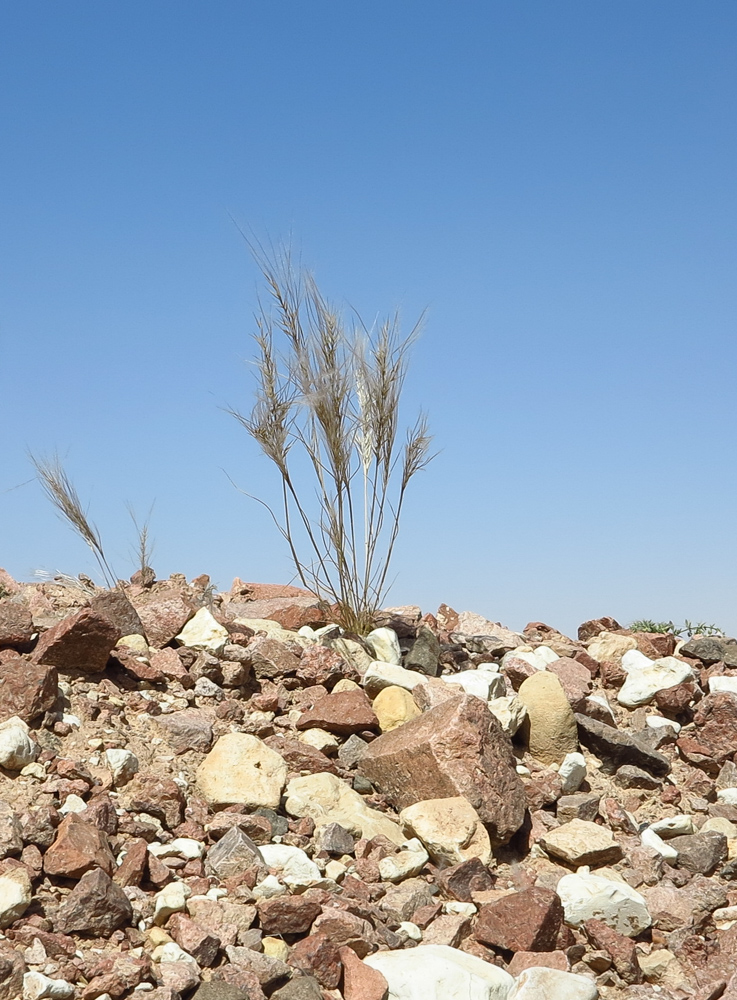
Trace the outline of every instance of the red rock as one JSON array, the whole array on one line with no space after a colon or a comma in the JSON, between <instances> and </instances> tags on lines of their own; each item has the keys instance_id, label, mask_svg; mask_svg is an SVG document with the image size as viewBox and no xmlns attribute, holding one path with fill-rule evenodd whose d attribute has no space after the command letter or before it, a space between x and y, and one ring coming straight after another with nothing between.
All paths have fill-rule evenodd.
<instances>
[{"instance_id":1,"label":"red rock","mask_svg":"<svg viewBox=\"0 0 737 1000\"><path fill-rule=\"evenodd\" d=\"M136 602L136 610L144 628L144 633L150 645L161 647L166 645L174 639L195 612L194 606L175 592L164 592L164 596L151 594L144 602Z\"/></svg>"},{"instance_id":2,"label":"red rock","mask_svg":"<svg viewBox=\"0 0 737 1000\"><path fill-rule=\"evenodd\" d=\"M301 660L280 641L257 635L248 644L246 648L253 671L258 680L271 679L294 675L298 672Z\"/></svg>"},{"instance_id":3,"label":"red rock","mask_svg":"<svg viewBox=\"0 0 737 1000\"><path fill-rule=\"evenodd\" d=\"M298 934L308 932L314 921L322 911L322 907L317 903L303 896L283 896L261 901L257 905L260 925L265 934L271 935Z\"/></svg>"},{"instance_id":4,"label":"red rock","mask_svg":"<svg viewBox=\"0 0 737 1000\"><path fill-rule=\"evenodd\" d=\"M547 952L518 951L512 958L507 967L508 972L515 977L527 968L540 967L555 969L565 972L570 971L570 964L564 951L556 950Z\"/></svg>"},{"instance_id":5,"label":"red rock","mask_svg":"<svg viewBox=\"0 0 737 1000\"><path fill-rule=\"evenodd\" d=\"M468 936L471 922L468 916L456 914L444 914L437 917L428 927L423 935L423 943L429 945L442 945L450 947L458 947L464 938Z\"/></svg>"},{"instance_id":6,"label":"red rock","mask_svg":"<svg viewBox=\"0 0 737 1000\"><path fill-rule=\"evenodd\" d=\"M386 1000L388 993L388 984L383 974L367 965L349 947L341 947L339 951L339 957L343 966L343 983L342 990L345 1000Z\"/></svg>"},{"instance_id":7,"label":"red rock","mask_svg":"<svg viewBox=\"0 0 737 1000\"><path fill-rule=\"evenodd\" d=\"M617 631L621 627L617 621L610 617L605 617L598 619L590 620L583 623L578 627L578 639L583 642L596 637L603 631Z\"/></svg>"},{"instance_id":8,"label":"red rock","mask_svg":"<svg viewBox=\"0 0 737 1000\"><path fill-rule=\"evenodd\" d=\"M127 995L141 983L149 978L151 969L151 963L149 957L135 958L131 955L123 954L114 957L111 969L94 976L86 986L82 988L81 1000L95 1000L107 993L115 1000ZM154 994L150 992L146 995L150 998Z\"/></svg>"},{"instance_id":9,"label":"red rock","mask_svg":"<svg viewBox=\"0 0 737 1000\"><path fill-rule=\"evenodd\" d=\"M582 663L589 671L592 678L598 676L600 668L599 660L594 659L586 650L578 650L574 653L573 657L576 661Z\"/></svg>"},{"instance_id":10,"label":"red rock","mask_svg":"<svg viewBox=\"0 0 737 1000\"><path fill-rule=\"evenodd\" d=\"M655 703L661 711L670 715L679 716L686 712L696 697L696 686L694 682L686 682L655 692Z\"/></svg>"},{"instance_id":11,"label":"red rock","mask_svg":"<svg viewBox=\"0 0 737 1000\"><path fill-rule=\"evenodd\" d=\"M30 662L17 655L0 664L0 722L16 715L28 723L55 707L58 694L58 677L56 667Z\"/></svg>"},{"instance_id":12,"label":"red rock","mask_svg":"<svg viewBox=\"0 0 737 1000\"><path fill-rule=\"evenodd\" d=\"M166 929L181 948L194 957L199 964L206 967L212 966L216 961L221 944L219 937L203 928L183 913L175 913L168 920Z\"/></svg>"},{"instance_id":13,"label":"red rock","mask_svg":"<svg viewBox=\"0 0 737 1000\"><path fill-rule=\"evenodd\" d=\"M310 709L303 713L297 723L297 728L303 730L317 727L341 735L347 735L378 727L378 721L370 702L363 690L356 689L348 691L330 694L321 699Z\"/></svg>"},{"instance_id":14,"label":"red rock","mask_svg":"<svg viewBox=\"0 0 737 1000\"><path fill-rule=\"evenodd\" d=\"M621 664L615 661L609 661L605 660L600 662L600 676L605 687L610 688L618 688L623 685L627 675Z\"/></svg>"},{"instance_id":15,"label":"red rock","mask_svg":"<svg viewBox=\"0 0 737 1000\"><path fill-rule=\"evenodd\" d=\"M342 969L341 962L336 947L324 934L314 934L306 937L297 942L291 950L289 957L289 964L309 975L313 975L321 985L328 989L336 989L340 981Z\"/></svg>"},{"instance_id":16,"label":"red rock","mask_svg":"<svg viewBox=\"0 0 737 1000\"><path fill-rule=\"evenodd\" d=\"M575 659L567 657L561 657L547 665L547 670L555 674L560 681L566 696L574 711L581 711L586 699L592 688L592 682L591 673L587 666Z\"/></svg>"},{"instance_id":17,"label":"red rock","mask_svg":"<svg viewBox=\"0 0 737 1000\"><path fill-rule=\"evenodd\" d=\"M280 754L288 765L290 771L298 774L302 772L315 773L326 771L332 773L336 773L336 766L325 754L310 745L289 737L272 736L262 741L268 746Z\"/></svg>"},{"instance_id":18,"label":"red rock","mask_svg":"<svg viewBox=\"0 0 737 1000\"><path fill-rule=\"evenodd\" d=\"M231 602L228 610L239 618L272 620L278 622L283 628L295 631L304 626L320 627L328 622L325 605L312 596L299 596L295 597L275 597L243 602Z\"/></svg>"},{"instance_id":19,"label":"red rock","mask_svg":"<svg viewBox=\"0 0 737 1000\"><path fill-rule=\"evenodd\" d=\"M339 948L347 947L353 951L359 958L363 958L375 948L376 935L370 922L355 913L329 906L323 909L322 913L316 918L312 926L312 934L323 934Z\"/></svg>"},{"instance_id":20,"label":"red rock","mask_svg":"<svg viewBox=\"0 0 737 1000\"><path fill-rule=\"evenodd\" d=\"M9 647L23 651L29 648L33 636L36 630L33 624L30 608L27 604L6 599L0 599L0 648Z\"/></svg>"},{"instance_id":21,"label":"red rock","mask_svg":"<svg viewBox=\"0 0 737 1000\"><path fill-rule=\"evenodd\" d=\"M114 873L113 878L116 883L121 886L139 886L145 874L148 851L148 844L142 837L127 842L125 858Z\"/></svg>"},{"instance_id":22,"label":"red rock","mask_svg":"<svg viewBox=\"0 0 737 1000\"><path fill-rule=\"evenodd\" d=\"M96 868L85 873L56 913L54 918L56 930L66 934L83 933L98 936L108 936L119 927L129 923L133 917L133 911L130 903L122 888L114 883L101 869Z\"/></svg>"},{"instance_id":23,"label":"red rock","mask_svg":"<svg viewBox=\"0 0 737 1000\"><path fill-rule=\"evenodd\" d=\"M471 902L475 893L486 891L493 888L495 879L487 867L477 858L473 858L454 866L439 871L436 876L436 880L450 896L460 901Z\"/></svg>"},{"instance_id":24,"label":"red rock","mask_svg":"<svg viewBox=\"0 0 737 1000\"><path fill-rule=\"evenodd\" d=\"M316 596L309 591L305 589L291 585L243 582L237 576L234 580L228 595L230 601L253 601L268 600L276 598L296 598L307 597L316 600Z\"/></svg>"},{"instance_id":25,"label":"red rock","mask_svg":"<svg viewBox=\"0 0 737 1000\"><path fill-rule=\"evenodd\" d=\"M63 671L77 670L87 673L99 673L105 668L111 651L120 637L120 632L107 618L89 609L84 609L69 616L43 634L39 640L32 657L36 663L54 666Z\"/></svg>"},{"instance_id":26,"label":"red rock","mask_svg":"<svg viewBox=\"0 0 737 1000\"><path fill-rule=\"evenodd\" d=\"M732 756L737 745L737 697L729 693L721 692L707 695L699 704L694 714L695 732L693 736L678 737L677 744L682 753L690 760L695 755L699 764L701 756L719 765Z\"/></svg>"},{"instance_id":27,"label":"red rock","mask_svg":"<svg viewBox=\"0 0 737 1000\"><path fill-rule=\"evenodd\" d=\"M90 606L93 611L107 618L118 631L121 636L137 634L143 634L143 628L140 618L125 592L121 589L115 588L98 594L90 601Z\"/></svg>"},{"instance_id":28,"label":"red rock","mask_svg":"<svg viewBox=\"0 0 737 1000\"><path fill-rule=\"evenodd\" d=\"M511 657L505 661L503 672L508 679L515 691L518 691L524 681L536 673L536 668L532 666L529 662L519 657Z\"/></svg>"},{"instance_id":29,"label":"red rock","mask_svg":"<svg viewBox=\"0 0 737 1000\"><path fill-rule=\"evenodd\" d=\"M44 869L48 875L70 878L79 878L84 874L94 868L100 868L109 876L115 868L115 862L105 833L82 819L79 814L71 813L62 822L58 829L54 843L48 849L44 857Z\"/></svg>"},{"instance_id":30,"label":"red rock","mask_svg":"<svg viewBox=\"0 0 737 1000\"><path fill-rule=\"evenodd\" d=\"M127 809L136 812L143 812L162 820L171 831L182 822L185 803L184 795L178 784L171 779L159 776L151 772L139 772L125 787L123 799Z\"/></svg>"},{"instance_id":31,"label":"red rock","mask_svg":"<svg viewBox=\"0 0 737 1000\"><path fill-rule=\"evenodd\" d=\"M212 721L205 712L194 709L186 709L157 717L157 725L161 728L168 743L176 753L180 754L190 750L195 750L199 752L206 752L211 748L213 737Z\"/></svg>"},{"instance_id":32,"label":"red rock","mask_svg":"<svg viewBox=\"0 0 737 1000\"><path fill-rule=\"evenodd\" d=\"M307 685L324 685L331 688L336 682L344 677L358 681L359 677L358 672L349 666L337 652L320 645L312 645L305 649L299 663L298 676Z\"/></svg>"},{"instance_id":33,"label":"red rock","mask_svg":"<svg viewBox=\"0 0 737 1000\"><path fill-rule=\"evenodd\" d=\"M505 843L522 825L526 808L524 788L516 770L516 762L509 739L482 699L462 694L370 742L358 765L359 773L368 778L398 810L426 799L463 796L471 803L497 843Z\"/></svg>"},{"instance_id":34,"label":"red rock","mask_svg":"<svg viewBox=\"0 0 737 1000\"><path fill-rule=\"evenodd\" d=\"M643 982L642 971L638 962L636 946L634 941L610 927L602 921L595 919L585 921L584 929L591 943L598 949L606 951L610 956L619 975L628 985Z\"/></svg>"},{"instance_id":35,"label":"red rock","mask_svg":"<svg viewBox=\"0 0 737 1000\"><path fill-rule=\"evenodd\" d=\"M165 679L164 674L150 664L146 658L123 646L117 646L111 655L111 666L118 666L135 679L152 683L160 683Z\"/></svg>"},{"instance_id":36,"label":"red rock","mask_svg":"<svg viewBox=\"0 0 737 1000\"><path fill-rule=\"evenodd\" d=\"M182 662L176 651L170 647L154 651L150 657L150 661L151 667L158 671L161 675L169 679L178 680L187 675L187 671L182 664Z\"/></svg>"},{"instance_id":37,"label":"red rock","mask_svg":"<svg viewBox=\"0 0 737 1000\"><path fill-rule=\"evenodd\" d=\"M550 889L538 886L503 897L494 903L481 906L473 932L476 939L484 944L512 951L555 951L558 934L563 921L563 907L557 894Z\"/></svg>"}]
</instances>

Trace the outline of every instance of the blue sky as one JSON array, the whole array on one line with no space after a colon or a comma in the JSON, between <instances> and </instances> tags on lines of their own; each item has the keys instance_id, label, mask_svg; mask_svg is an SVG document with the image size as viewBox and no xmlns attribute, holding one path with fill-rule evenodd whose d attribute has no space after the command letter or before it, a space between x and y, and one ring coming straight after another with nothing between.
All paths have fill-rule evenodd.
<instances>
[{"instance_id":1,"label":"blue sky","mask_svg":"<svg viewBox=\"0 0 737 1000\"><path fill-rule=\"evenodd\" d=\"M735 420L737 8L733 2L661 0L426 2L151 2L54 4L29 0L0 8L0 566L27 580L36 570L95 573L91 558L32 483L27 453L61 453L120 576L133 572L128 502L144 515L152 501L156 572L208 573L224 589L233 578L286 582L292 573L283 545L262 510L232 489L226 473L254 494L273 496L271 467L223 408L250 405L249 355L259 277L232 219L263 237L294 238L327 294L370 318L399 306L408 324L428 308L406 391L407 415L425 406L441 453L408 497L390 602L473 609L518 628L535 618L569 631L589 616L705 619L737 632L737 440Z\"/></svg>"}]
</instances>

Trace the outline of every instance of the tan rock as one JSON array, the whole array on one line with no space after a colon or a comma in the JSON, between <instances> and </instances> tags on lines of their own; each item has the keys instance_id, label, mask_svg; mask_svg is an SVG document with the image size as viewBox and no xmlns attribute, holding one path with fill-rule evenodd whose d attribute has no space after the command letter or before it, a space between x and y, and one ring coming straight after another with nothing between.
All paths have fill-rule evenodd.
<instances>
[{"instance_id":1,"label":"tan rock","mask_svg":"<svg viewBox=\"0 0 737 1000\"><path fill-rule=\"evenodd\" d=\"M540 840L541 845L547 853L574 866L599 866L620 860L623 855L622 849L611 831L607 828L585 820L575 819L546 833Z\"/></svg>"},{"instance_id":2,"label":"tan rock","mask_svg":"<svg viewBox=\"0 0 737 1000\"><path fill-rule=\"evenodd\" d=\"M606 632L602 632L599 636L590 642L587 649L589 655L600 662L607 661L621 664L622 656L629 650L637 648L637 640L633 637Z\"/></svg>"},{"instance_id":3,"label":"tan rock","mask_svg":"<svg viewBox=\"0 0 737 1000\"><path fill-rule=\"evenodd\" d=\"M277 809L287 776L287 765L281 756L253 735L242 733L228 733L220 738L197 770L197 785L201 794L210 805L221 806L243 804L252 808L265 807Z\"/></svg>"},{"instance_id":4,"label":"tan rock","mask_svg":"<svg viewBox=\"0 0 737 1000\"><path fill-rule=\"evenodd\" d=\"M398 825L383 813L367 806L360 794L335 775L325 772L292 779L287 786L286 810L291 815L300 818L308 816L319 825L337 823L356 836L370 838L381 834L399 845L406 840Z\"/></svg>"},{"instance_id":5,"label":"tan rock","mask_svg":"<svg viewBox=\"0 0 737 1000\"><path fill-rule=\"evenodd\" d=\"M567 754L578 750L578 737L576 720L564 690L557 676L547 671L541 670L526 679L519 688L518 697L526 709L528 717L523 730L527 732L529 753L544 764L561 763Z\"/></svg>"},{"instance_id":6,"label":"tan rock","mask_svg":"<svg viewBox=\"0 0 737 1000\"><path fill-rule=\"evenodd\" d=\"M421 840L435 863L447 866L459 864L472 858L479 858L484 865L489 865L492 856L490 838L476 811L464 797L455 797L421 801L403 810L400 814L400 823L404 832L409 836L415 836Z\"/></svg>"},{"instance_id":7,"label":"tan rock","mask_svg":"<svg viewBox=\"0 0 737 1000\"><path fill-rule=\"evenodd\" d=\"M390 686L381 690L373 702L373 709L379 722L379 726L382 732L387 732L395 729L421 714L420 710L409 691L397 686Z\"/></svg>"}]
</instances>

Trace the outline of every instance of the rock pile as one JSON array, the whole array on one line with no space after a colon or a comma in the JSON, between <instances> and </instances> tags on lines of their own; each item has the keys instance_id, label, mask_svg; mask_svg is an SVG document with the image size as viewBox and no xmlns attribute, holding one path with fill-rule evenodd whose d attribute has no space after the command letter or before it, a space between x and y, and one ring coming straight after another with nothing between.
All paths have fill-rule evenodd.
<instances>
[{"instance_id":1,"label":"rock pile","mask_svg":"<svg viewBox=\"0 0 737 1000\"><path fill-rule=\"evenodd\" d=\"M668 1000L737 999L737 640L633 634L609 619L585 622L575 641L538 622L518 634L474 614L442 606L434 617L412 607L388 609L370 636L345 635L313 596L295 588L236 583L228 593L214 594L207 577L156 582L138 577L110 593L68 582L22 585L0 573L0 1000L191 1000L581 1000L652 997Z\"/></svg>"}]
</instances>

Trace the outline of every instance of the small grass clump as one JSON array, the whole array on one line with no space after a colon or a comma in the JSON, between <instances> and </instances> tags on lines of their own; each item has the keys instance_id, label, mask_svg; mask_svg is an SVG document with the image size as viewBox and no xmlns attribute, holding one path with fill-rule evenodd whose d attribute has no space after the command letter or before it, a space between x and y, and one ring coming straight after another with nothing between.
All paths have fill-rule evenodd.
<instances>
[{"instance_id":1,"label":"small grass clump","mask_svg":"<svg viewBox=\"0 0 737 1000\"><path fill-rule=\"evenodd\" d=\"M725 634L723 630L714 624L702 622L694 623L687 619L682 626L678 627L672 621L662 622L644 619L633 621L629 626L630 631L666 634L672 634L678 637L689 638L699 635L706 636L719 636Z\"/></svg>"}]
</instances>

